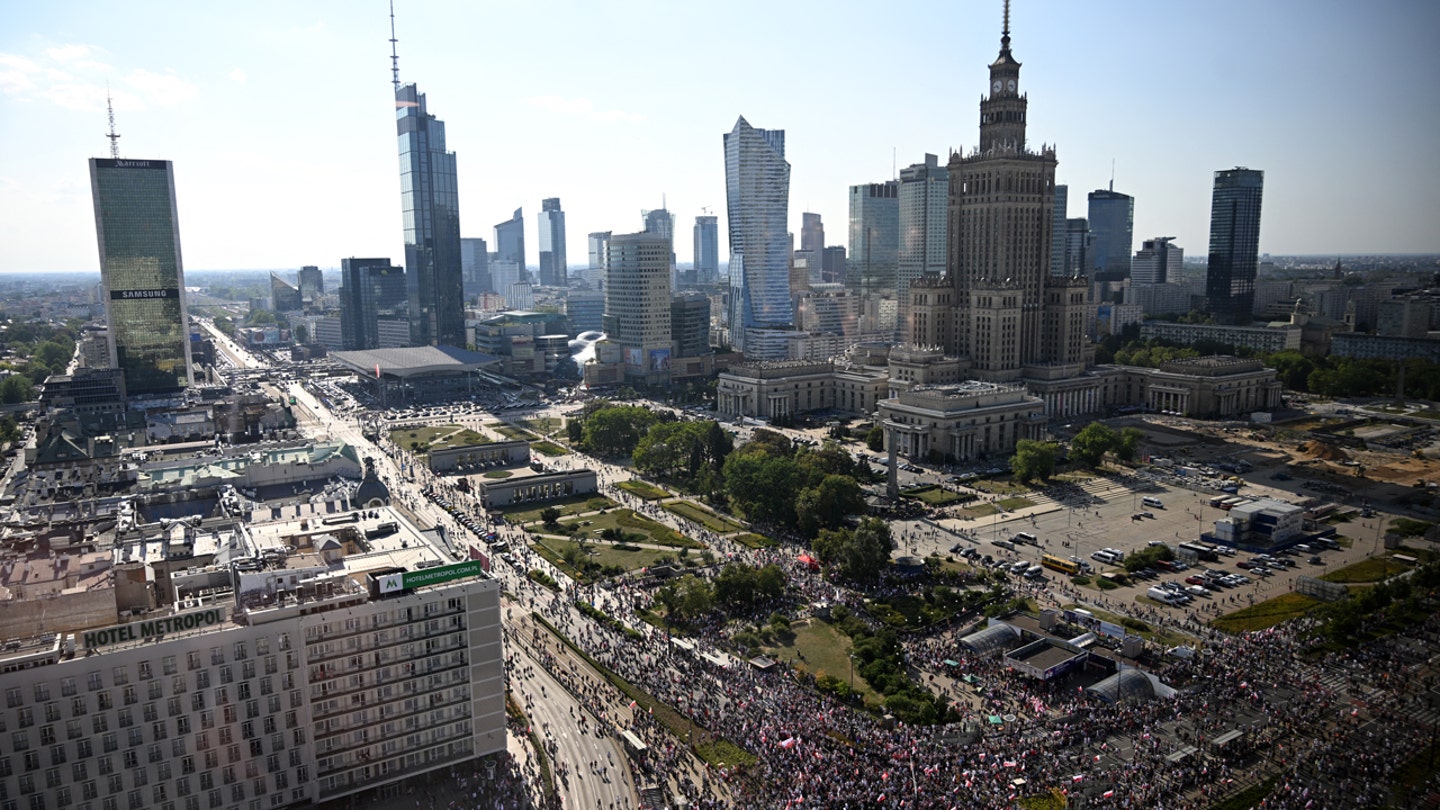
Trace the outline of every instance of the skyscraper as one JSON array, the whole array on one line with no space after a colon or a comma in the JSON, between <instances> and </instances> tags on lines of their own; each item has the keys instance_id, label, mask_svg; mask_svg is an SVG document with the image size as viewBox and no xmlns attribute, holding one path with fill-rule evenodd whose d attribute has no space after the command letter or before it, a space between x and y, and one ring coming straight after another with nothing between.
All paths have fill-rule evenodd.
<instances>
[{"instance_id":1,"label":"skyscraper","mask_svg":"<svg viewBox=\"0 0 1440 810\"><path fill-rule=\"evenodd\" d=\"M999 55L989 67L989 94L981 100L979 148L967 155L953 153L948 165L949 182L947 276L940 280L920 279L911 283L910 343L941 347L945 353L970 357L973 376L992 381L1018 381L1027 367L1042 364L1078 365L1084 362L1086 295L1084 283L1051 276L1055 198L1056 153L1050 145L1033 152L1026 144L1027 96L1020 91L1020 64L1010 52L1008 2Z\"/></svg>"},{"instance_id":2,"label":"skyscraper","mask_svg":"<svg viewBox=\"0 0 1440 810\"><path fill-rule=\"evenodd\" d=\"M560 198L547 198L542 201L541 212L539 218L539 285L544 286L568 286L568 266L566 257L565 234L565 217L560 205Z\"/></svg>"},{"instance_id":3,"label":"skyscraper","mask_svg":"<svg viewBox=\"0 0 1440 810\"><path fill-rule=\"evenodd\" d=\"M678 282L676 275L676 256L674 252L675 216L664 207L660 209L642 210L641 214L644 222L644 233L661 236L669 241L671 246L669 256L672 289Z\"/></svg>"},{"instance_id":4,"label":"skyscraper","mask_svg":"<svg viewBox=\"0 0 1440 810\"><path fill-rule=\"evenodd\" d=\"M718 279L718 217L711 215L701 215L696 217L693 232L693 279L694 283L704 285L714 284Z\"/></svg>"},{"instance_id":5,"label":"skyscraper","mask_svg":"<svg viewBox=\"0 0 1440 810\"><path fill-rule=\"evenodd\" d=\"M784 131L753 128L742 116L724 137L727 195L727 223L730 251L729 272L731 287L729 325L731 345L753 359L777 359L786 357L786 334L793 330L794 314L788 286L789 238L787 226L790 165L784 160Z\"/></svg>"},{"instance_id":6,"label":"skyscraper","mask_svg":"<svg viewBox=\"0 0 1440 810\"><path fill-rule=\"evenodd\" d=\"M817 213L806 212L802 213L801 250L812 254L818 257L822 255L825 248L825 234L821 215Z\"/></svg>"},{"instance_id":7,"label":"skyscraper","mask_svg":"<svg viewBox=\"0 0 1440 810\"><path fill-rule=\"evenodd\" d=\"M468 299L485 292L493 292L489 269L489 257L487 240L481 238L461 238L462 271L464 294Z\"/></svg>"},{"instance_id":8,"label":"skyscraper","mask_svg":"<svg viewBox=\"0 0 1440 810\"><path fill-rule=\"evenodd\" d=\"M878 296L893 297L899 253L899 216L898 181L892 181L855 185L849 187L849 242L847 287L860 291L863 296Z\"/></svg>"},{"instance_id":9,"label":"skyscraper","mask_svg":"<svg viewBox=\"0 0 1440 810\"><path fill-rule=\"evenodd\" d=\"M1209 310L1220 324L1243 325L1251 322L1259 248L1259 239L1263 183L1263 172L1242 167L1214 172L1206 293Z\"/></svg>"},{"instance_id":10,"label":"skyscraper","mask_svg":"<svg viewBox=\"0 0 1440 810\"><path fill-rule=\"evenodd\" d=\"M589 269L592 285L602 289L604 285L604 270L607 259L607 248L611 234L610 230L603 232L592 232L587 236Z\"/></svg>"},{"instance_id":11,"label":"skyscraper","mask_svg":"<svg viewBox=\"0 0 1440 810\"><path fill-rule=\"evenodd\" d=\"M496 260L516 263L522 277L526 277L523 208L516 208L511 219L494 226L495 232ZM503 294L502 290L495 290Z\"/></svg>"},{"instance_id":12,"label":"skyscraper","mask_svg":"<svg viewBox=\"0 0 1440 810\"><path fill-rule=\"evenodd\" d=\"M123 372L127 392L131 397L175 393L193 384L189 329L172 165L170 161L92 158L89 162L106 315L108 321L109 363Z\"/></svg>"},{"instance_id":13,"label":"skyscraper","mask_svg":"<svg viewBox=\"0 0 1440 810\"><path fill-rule=\"evenodd\" d=\"M342 344L345 350L373 349L380 346L379 324L382 318L392 319L402 316L407 305L408 289L403 268L392 266L390 258L344 258L341 264L341 322Z\"/></svg>"},{"instance_id":14,"label":"skyscraper","mask_svg":"<svg viewBox=\"0 0 1440 810\"><path fill-rule=\"evenodd\" d=\"M898 194L898 228L899 232L898 265L895 294L899 307L899 329L902 336L909 333L909 287L912 282L923 277L941 277L946 269L947 234L948 170L938 166L938 156L926 153L924 161L901 170Z\"/></svg>"},{"instance_id":15,"label":"skyscraper","mask_svg":"<svg viewBox=\"0 0 1440 810\"><path fill-rule=\"evenodd\" d=\"M1183 250L1171 243L1175 237L1157 237L1153 239L1143 241L1141 250L1136 253L1132 260L1131 271L1131 285L1174 283L1178 279L1178 275L1183 263Z\"/></svg>"},{"instance_id":16,"label":"skyscraper","mask_svg":"<svg viewBox=\"0 0 1440 810\"><path fill-rule=\"evenodd\" d=\"M446 150L444 123L426 111L426 98L412 83L396 87L397 126L401 168L402 211L404 215L406 275L412 345L465 346L464 318L456 155Z\"/></svg>"},{"instance_id":17,"label":"skyscraper","mask_svg":"<svg viewBox=\"0 0 1440 810\"><path fill-rule=\"evenodd\" d=\"M324 293L324 283L322 271L316 266L302 266L298 274L298 285L303 300L312 302Z\"/></svg>"},{"instance_id":18,"label":"skyscraper","mask_svg":"<svg viewBox=\"0 0 1440 810\"><path fill-rule=\"evenodd\" d=\"M1068 200L1068 185L1056 185L1055 190L1055 212L1052 226L1051 275L1056 276L1066 275L1065 267Z\"/></svg>"},{"instance_id":19,"label":"skyscraper","mask_svg":"<svg viewBox=\"0 0 1440 810\"><path fill-rule=\"evenodd\" d=\"M1092 191L1088 196L1088 222L1092 241L1089 253L1092 275L1103 274L1107 280L1117 280L1128 276L1133 245L1134 198L1115 191L1111 188Z\"/></svg>"},{"instance_id":20,"label":"skyscraper","mask_svg":"<svg viewBox=\"0 0 1440 810\"><path fill-rule=\"evenodd\" d=\"M1089 255L1092 243L1088 220L1084 218L1069 218L1065 221L1064 236L1063 272L1059 275L1071 277L1084 276L1089 273L1090 265Z\"/></svg>"},{"instance_id":21,"label":"skyscraper","mask_svg":"<svg viewBox=\"0 0 1440 810\"><path fill-rule=\"evenodd\" d=\"M608 242L604 327L607 337L621 344L626 377L650 384L668 382L672 348L671 327L670 240L659 234L643 233L613 235Z\"/></svg>"}]
</instances>

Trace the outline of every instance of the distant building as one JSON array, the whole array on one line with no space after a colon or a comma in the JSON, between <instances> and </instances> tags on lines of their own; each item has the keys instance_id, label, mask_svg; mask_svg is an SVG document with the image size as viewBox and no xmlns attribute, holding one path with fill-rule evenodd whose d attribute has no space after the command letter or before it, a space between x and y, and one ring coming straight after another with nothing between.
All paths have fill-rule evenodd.
<instances>
[{"instance_id":1,"label":"distant building","mask_svg":"<svg viewBox=\"0 0 1440 810\"><path fill-rule=\"evenodd\" d=\"M858 291L864 296L894 296L900 241L899 218L899 185L898 180L849 186L849 238L847 287Z\"/></svg>"},{"instance_id":2,"label":"distant building","mask_svg":"<svg viewBox=\"0 0 1440 810\"><path fill-rule=\"evenodd\" d=\"M898 306L899 335L909 334L909 288L912 281L923 277L938 278L945 273L948 244L948 173L946 168L939 167L937 155L925 154L924 161L901 170L898 191L898 258L895 294Z\"/></svg>"},{"instance_id":3,"label":"distant building","mask_svg":"<svg viewBox=\"0 0 1440 810\"><path fill-rule=\"evenodd\" d=\"M794 313L788 282L789 247L788 214L790 166L784 157L784 130L756 129L740 116L731 132L724 135L729 243L730 307L728 322L732 348L756 359L784 358L786 349L784 334L794 329Z\"/></svg>"},{"instance_id":4,"label":"distant building","mask_svg":"<svg viewBox=\"0 0 1440 810\"><path fill-rule=\"evenodd\" d=\"M596 289L602 289L604 285L604 270L606 259L608 241L611 235L611 231L593 232L587 235L589 265L587 279Z\"/></svg>"},{"instance_id":5,"label":"distant building","mask_svg":"<svg viewBox=\"0 0 1440 810\"><path fill-rule=\"evenodd\" d=\"M316 302L324 293L324 279L322 271L316 266L303 266L300 270L298 276L298 286L303 300L309 302Z\"/></svg>"},{"instance_id":6,"label":"distant building","mask_svg":"<svg viewBox=\"0 0 1440 810\"><path fill-rule=\"evenodd\" d=\"M1064 240L1065 249L1064 254L1063 275L1069 277L1090 275L1090 257L1092 238L1089 229L1089 224L1087 218L1070 218L1065 221Z\"/></svg>"},{"instance_id":7,"label":"distant building","mask_svg":"<svg viewBox=\"0 0 1440 810\"><path fill-rule=\"evenodd\" d=\"M569 285L566 251L565 218L564 213L561 209L559 198L547 198L542 201L539 223L539 286L562 287Z\"/></svg>"},{"instance_id":8,"label":"distant building","mask_svg":"<svg viewBox=\"0 0 1440 810\"><path fill-rule=\"evenodd\" d=\"M1129 276L1133 244L1134 197L1113 191L1113 183L1111 188L1093 191L1088 194L1088 223L1093 246L1089 252L1091 276L1100 275L1112 279L1120 279Z\"/></svg>"},{"instance_id":9,"label":"distant building","mask_svg":"<svg viewBox=\"0 0 1440 810\"><path fill-rule=\"evenodd\" d=\"M1361 359L1379 359L1399 362L1414 359L1428 360L1433 363L1440 363L1440 340L1399 336L1391 336L1346 332L1331 335L1330 352L1331 356Z\"/></svg>"},{"instance_id":10,"label":"distant building","mask_svg":"<svg viewBox=\"0 0 1440 810\"><path fill-rule=\"evenodd\" d=\"M1212 199L1209 254L1206 291L1209 310L1219 323L1234 325L1249 323L1252 319L1254 291L1258 259L1264 172L1238 167L1215 172Z\"/></svg>"},{"instance_id":11,"label":"distant building","mask_svg":"<svg viewBox=\"0 0 1440 810\"><path fill-rule=\"evenodd\" d=\"M1425 338L1428 332L1431 319L1432 302L1428 298L1417 296L1406 296L1379 302L1375 332L1376 335L1410 338Z\"/></svg>"},{"instance_id":12,"label":"distant building","mask_svg":"<svg viewBox=\"0 0 1440 810\"><path fill-rule=\"evenodd\" d=\"M461 238L461 253L464 293L467 300L485 292L493 292L490 278L488 244L484 238Z\"/></svg>"},{"instance_id":13,"label":"distant building","mask_svg":"<svg viewBox=\"0 0 1440 810\"><path fill-rule=\"evenodd\" d=\"M396 87L397 128L400 140L402 203L405 226L405 273L412 345L464 346L464 296L461 259L459 210L455 153L447 151L444 123L426 111L426 98L413 83Z\"/></svg>"},{"instance_id":14,"label":"distant building","mask_svg":"<svg viewBox=\"0 0 1440 810\"><path fill-rule=\"evenodd\" d=\"M1299 350L1301 346L1301 328L1292 324L1269 326L1240 326L1209 324L1190 324L1155 321L1146 321L1141 326L1141 337L1162 339L1183 345L1206 341L1266 353L1290 350Z\"/></svg>"},{"instance_id":15,"label":"distant building","mask_svg":"<svg viewBox=\"0 0 1440 810\"><path fill-rule=\"evenodd\" d=\"M700 293L691 292L678 294L671 301L671 330L675 358L695 357L712 352L709 342L710 322L710 302L708 297Z\"/></svg>"},{"instance_id":16,"label":"distant building","mask_svg":"<svg viewBox=\"0 0 1440 810\"><path fill-rule=\"evenodd\" d=\"M1163 284L1173 281L1178 281L1183 263L1183 250L1172 244L1174 237L1158 237L1143 241L1141 250L1137 251L1131 262L1130 278L1133 285L1150 284Z\"/></svg>"},{"instance_id":17,"label":"distant building","mask_svg":"<svg viewBox=\"0 0 1440 810\"><path fill-rule=\"evenodd\" d=\"M522 276L526 276L524 231L523 208L516 208L511 219L495 225L495 258L501 262L511 262L518 268ZM498 281L492 279L496 292L504 292Z\"/></svg>"},{"instance_id":18,"label":"distant building","mask_svg":"<svg viewBox=\"0 0 1440 810\"><path fill-rule=\"evenodd\" d=\"M348 350L374 349L382 347L381 324L386 322L393 331L395 323L404 322L408 331L408 320L405 316L408 299L404 268L393 266L389 258L344 258L341 264L341 348Z\"/></svg>"},{"instance_id":19,"label":"distant building","mask_svg":"<svg viewBox=\"0 0 1440 810\"><path fill-rule=\"evenodd\" d=\"M570 326L570 334L575 335L588 331L602 331L605 306L605 297L603 292L571 289L565 295L565 310Z\"/></svg>"},{"instance_id":20,"label":"distant building","mask_svg":"<svg viewBox=\"0 0 1440 810\"><path fill-rule=\"evenodd\" d=\"M719 280L718 217L711 215L696 216L693 232L693 262L690 283L702 285L712 285Z\"/></svg>"},{"instance_id":21,"label":"distant building","mask_svg":"<svg viewBox=\"0 0 1440 810\"><path fill-rule=\"evenodd\" d=\"M126 393L133 397L176 393L193 385L189 339L190 335L174 188L173 168L170 161L92 158L89 162L109 342L110 364L124 372Z\"/></svg>"},{"instance_id":22,"label":"distant building","mask_svg":"<svg viewBox=\"0 0 1440 810\"><path fill-rule=\"evenodd\" d=\"M271 300L271 311L283 313L303 310L302 295L300 289L281 278L276 273L270 272Z\"/></svg>"},{"instance_id":23,"label":"distant building","mask_svg":"<svg viewBox=\"0 0 1440 810\"><path fill-rule=\"evenodd\" d=\"M1044 436L1045 423L1043 401L1027 393L1024 386L974 381L902 390L878 404L879 420L884 429L887 449L901 456L917 460L969 460L984 456L1007 456L1013 453L1017 442L1023 439L1037 439Z\"/></svg>"},{"instance_id":24,"label":"distant building","mask_svg":"<svg viewBox=\"0 0 1440 810\"><path fill-rule=\"evenodd\" d=\"M847 260L847 251L844 245L825 246L822 261L822 282L827 283L839 283L843 282L846 270Z\"/></svg>"},{"instance_id":25,"label":"distant building","mask_svg":"<svg viewBox=\"0 0 1440 810\"><path fill-rule=\"evenodd\" d=\"M1066 275L1066 256L1068 201L1068 185L1055 185L1054 216L1052 224L1051 265L1051 275L1059 276Z\"/></svg>"},{"instance_id":26,"label":"distant building","mask_svg":"<svg viewBox=\"0 0 1440 810\"><path fill-rule=\"evenodd\" d=\"M605 326L606 336L622 346L626 378L646 384L662 384L668 382L673 348L671 330L670 240L659 233L612 235L608 245Z\"/></svg>"},{"instance_id":27,"label":"distant building","mask_svg":"<svg viewBox=\"0 0 1440 810\"><path fill-rule=\"evenodd\" d=\"M825 247L825 236L822 218L819 213L806 212L802 214L802 222L800 246L801 250L817 255L823 254Z\"/></svg>"}]
</instances>

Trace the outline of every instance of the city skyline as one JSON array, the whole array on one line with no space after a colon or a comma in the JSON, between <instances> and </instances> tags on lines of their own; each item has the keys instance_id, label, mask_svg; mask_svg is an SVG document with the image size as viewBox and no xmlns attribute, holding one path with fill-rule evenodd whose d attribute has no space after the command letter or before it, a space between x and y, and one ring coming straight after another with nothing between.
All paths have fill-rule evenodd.
<instances>
[{"instance_id":1,"label":"city skyline","mask_svg":"<svg viewBox=\"0 0 1440 810\"><path fill-rule=\"evenodd\" d=\"M854 5L768 9L769 27L745 27L748 43L768 59L723 68L722 44L762 7L683 9L649 20L630 6L576 9L548 27L558 44L513 82L482 83L508 65L532 65L522 40L465 48L468 12L446 3L397 7L401 82L418 82L446 120L449 148L457 154L463 237L488 238L507 212L559 196L566 201L569 255L584 256L587 232L630 230L638 211L666 203L677 218L675 254L692 256L691 226L704 207L723 218L725 178L716 138L740 113L787 130L787 158L793 167L787 229L798 236L804 211L823 215L831 245L844 245L848 187L885 180L931 153L974 149L974 105L999 26L999 3L977 2L958 8L924 2L880 10ZM0 13L0 140L15 159L0 169L0 267L18 270L98 270L83 159L105 154L105 80L115 100L122 157L172 159L189 269L336 267L343 256L403 254L403 228L396 209L387 8L377 2L372 15L338 3L232 9L141 4L123 7L10 7ZM1423 42L1440 10L1397 2L1362 8L1300 4L1178 6L1123 3L1094 12L1057 3L1020 2L1012 10L1012 34L1037 104L1028 137L1059 146L1057 182L1070 186L1069 217L1083 216L1084 194L1107 186L1115 159L1115 189L1135 197L1135 242L1163 234L1197 257L1208 240L1210 178L1215 171L1243 165L1266 171L1266 220L1259 248L1268 253L1414 253L1440 250L1427 225L1440 209L1440 161L1425 139L1440 121L1440 60ZM885 62L828 66L807 89L776 78L810 76L815 69L792 39L802 27L837 49L869 47L874 32L916 17L929 20L944 44ZM595 59L586 42L597 28L643 23L643 33L664 37L650 62ZM484 13L521 30L538 10L505 7ZM163 12L170 31L227 31L226 36L180 39L145 24ZM698 49L678 35L706 29L717 48ZM1335 55L1383 52L1385 68ZM1376 141L1374 120L1394 121Z\"/></svg>"}]
</instances>

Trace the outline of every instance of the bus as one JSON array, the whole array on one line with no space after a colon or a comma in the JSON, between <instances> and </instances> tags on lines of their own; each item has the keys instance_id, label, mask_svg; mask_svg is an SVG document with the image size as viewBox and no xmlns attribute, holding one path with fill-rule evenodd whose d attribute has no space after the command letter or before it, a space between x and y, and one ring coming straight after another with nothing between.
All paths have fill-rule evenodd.
<instances>
[{"instance_id":1,"label":"bus","mask_svg":"<svg viewBox=\"0 0 1440 810\"><path fill-rule=\"evenodd\" d=\"M1077 576L1080 572L1079 564L1073 561L1053 555L1046 554L1042 556L1041 564L1045 567L1072 576Z\"/></svg>"},{"instance_id":2,"label":"bus","mask_svg":"<svg viewBox=\"0 0 1440 810\"><path fill-rule=\"evenodd\" d=\"M1231 496L1223 499L1219 506L1223 510L1228 511L1232 509L1236 506L1249 501L1249 499L1239 496Z\"/></svg>"},{"instance_id":3,"label":"bus","mask_svg":"<svg viewBox=\"0 0 1440 810\"><path fill-rule=\"evenodd\" d=\"M1228 499L1224 496L1216 496L1209 499L1208 505L1212 507L1223 508L1222 504Z\"/></svg>"},{"instance_id":4,"label":"bus","mask_svg":"<svg viewBox=\"0 0 1440 810\"><path fill-rule=\"evenodd\" d=\"M1194 552L1198 559L1207 562L1213 562L1218 561L1218 554L1214 547L1198 542L1184 542L1179 545L1180 549Z\"/></svg>"}]
</instances>

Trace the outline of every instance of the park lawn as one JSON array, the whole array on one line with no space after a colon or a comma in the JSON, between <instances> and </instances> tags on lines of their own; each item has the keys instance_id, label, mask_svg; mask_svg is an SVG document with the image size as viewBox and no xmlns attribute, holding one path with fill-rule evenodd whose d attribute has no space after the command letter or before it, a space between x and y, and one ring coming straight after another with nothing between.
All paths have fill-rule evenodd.
<instances>
[{"instance_id":1,"label":"park lawn","mask_svg":"<svg viewBox=\"0 0 1440 810\"><path fill-rule=\"evenodd\" d=\"M956 513L957 517L966 518L976 518L994 515L998 510L994 504L986 503L983 503L962 509Z\"/></svg>"},{"instance_id":2,"label":"park lawn","mask_svg":"<svg viewBox=\"0 0 1440 810\"><path fill-rule=\"evenodd\" d=\"M961 495L934 485L916 487L901 491L901 496L914 498L932 506L945 506L965 499Z\"/></svg>"},{"instance_id":3,"label":"park lawn","mask_svg":"<svg viewBox=\"0 0 1440 810\"><path fill-rule=\"evenodd\" d=\"M1344 583L1374 583L1408 570L1408 566L1385 557L1367 559L1322 575L1320 579L1331 582Z\"/></svg>"},{"instance_id":4,"label":"park lawn","mask_svg":"<svg viewBox=\"0 0 1440 810\"><path fill-rule=\"evenodd\" d=\"M1224 615L1211 621L1211 626L1226 632L1237 633L1266 629L1287 620L1304 615L1323 602L1315 598L1305 595L1292 592L1280 595L1260 603Z\"/></svg>"},{"instance_id":5,"label":"park lawn","mask_svg":"<svg viewBox=\"0 0 1440 810\"><path fill-rule=\"evenodd\" d=\"M396 445L406 449L424 451L430 449L431 444L441 437L466 429L458 425L409 426L390 431L389 440Z\"/></svg>"},{"instance_id":6,"label":"park lawn","mask_svg":"<svg viewBox=\"0 0 1440 810\"><path fill-rule=\"evenodd\" d=\"M519 420L520 424L531 430L544 435L547 435L564 427L564 421L563 417L547 417L549 416Z\"/></svg>"},{"instance_id":7,"label":"park lawn","mask_svg":"<svg viewBox=\"0 0 1440 810\"><path fill-rule=\"evenodd\" d=\"M490 510L503 514L513 523L521 524L534 522L540 520L540 514L545 508L553 507L560 510L563 516L608 509L615 507L617 503L599 494L582 494L563 499L558 499L541 503L526 503L494 508Z\"/></svg>"},{"instance_id":8,"label":"park lawn","mask_svg":"<svg viewBox=\"0 0 1440 810\"><path fill-rule=\"evenodd\" d=\"M585 530L591 538L599 538L603 531L615 527L628 535L641 534L639 538L627 537L625 542L660 545L678 548L705 548L704 544L690 539L662 524L626 508L619 508L605 513L562 522L562 526Z\"/></svg>"},{"instance_id":9,"label":"park lawn","mask_svg":"<svg viewBox=\"0 0 1440 810\"><path fill-rule=\"evenodd\" d=\"M546 440L535 442L531 444L532 450L546 456L553 457L569 454L569 450L553 442Z\"/></svg>"},{"instance_id":10,"label":"park lawn","mask_svg":"<svg viewBox=\"0 0 1440 810\"><path fill-rule=\"evenodd\" d=\"M502 422L489 425L489 427L508 439L529 441L541 438L526 430Z\"/></svg>"},{"instance_id":11,"label":"park lawn","mask_svg":"<svg viewBox=\"0 0 1440 810\"><path fill-rule=\"evenodd\" d=\"M705 507L686 501L677 501L662 505L666 511L700 524L711 531L724 534L742 530L744 526L736 521L720 515Z\"/></svg>"},{"instance_id":12,"label":"park lawn","mask_svg":"<svg viewBox=\"0 0 1440 810\"><path fill-rule=\"evenodd\" d=\"M978 481L970 483L972 487L986 491L992 494L1011 495L1018 495L1031 492L1033 490L1028 486L1012 479L990 478L983 478Z\"/></svg>"},{"instance_id":13,"label":"park lawn","mask_svg":"<svg viewBox=\"0 0 1440 810\"><path fill-rule=\"evenodd\" d=\"M1035 505L1033 501L1023 497L1010 497L1002 499L999 503L1000 507L1008 511L1013 511Z\"/></svg>"},{"instance_id":14,"label":"park lawn","mask_svg":"<svg viewBox=\"0 0 1440 810\"><path fill-rule=\"evenodd\" d=\"M671 493L664 489L653 485L647 482L638 480L619 481L616 486L646 501L651 501L671 497Z\"/></svg>"},{"instance_id":15,"label":"park lawn","mask_svg":"<svg viewBox=\"0 0 1440 810\"><path fill-rule=\"evenodd\" d=\"M586 542L584 553L587 559L598 564L603 568L612 565L621 567L627 571L638 570L653 563L657 553L655 549L643 548L636 550L617 549L613 544L602 542ZM582 579L569 564L564 559L571 549L580 549L576 541L551 535L533 536L530 547L576 579Z\"/></svg>"},{"instance_id":16,"label":"park lawn","mask_svg":"<svg viewBox=\"0 0 1440 810\"><path fill-rule=\"evenodd\" d=\"M736 535L730 539L748 548L758 550L772 548L778 544L772 539L756 533L747 532Z\"/></svg>"},{"instance_id":17,"label":"park lawn","mask_svg":"<svg viewBox=\"0 0 1440 810\"><path fill-rule=\"evenodd\" d=\"M809 672L817 678L826 674L848 684L852 671L849 657L853 642L828 623L813 619L806 624L792 624L792 636L779 644L764 647L767 654L774 659L786 662L798 669ZM864 697L867 703L879 703L883 699L858 672L854 674L854 689Z\"/></svg>"}]
</instances>

